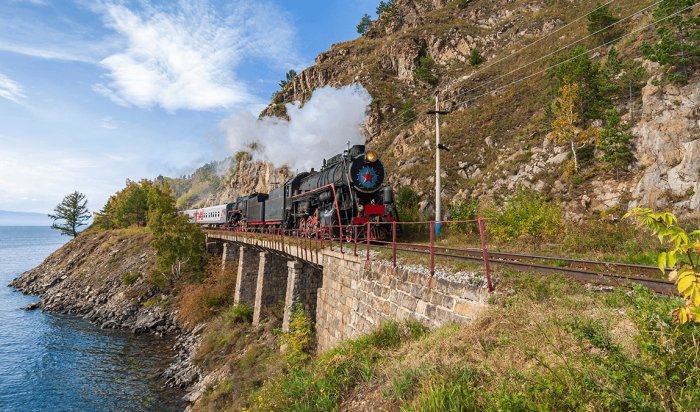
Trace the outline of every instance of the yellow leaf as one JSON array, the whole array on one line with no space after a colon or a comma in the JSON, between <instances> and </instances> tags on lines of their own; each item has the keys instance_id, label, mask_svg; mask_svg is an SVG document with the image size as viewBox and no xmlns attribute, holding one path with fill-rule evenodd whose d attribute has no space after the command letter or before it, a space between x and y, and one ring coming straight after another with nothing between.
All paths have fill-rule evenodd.
<instances>
[{"instance_id":1,"label":"yellow leaf","mask_svg":"<svg viewBox=\"0 0 700 412\"><path fill-rule=\"evenodd\" d=\"M700 308L698 308L696 307L691 310L692 315L695 322L699 322L700 324Z\"/></svg>"},{"instance_id":2,"label":"yellow leaf","mask_svg":"<svg viewBox=\"0 0 700 412\"><path fill-rule=\"evenodd\" d=\"M698 290L697 286L696 286L693 291L690 301L691 301L693 305L697 307L700 306L700 290Z\"/></svg>"},{"instance_id":3,"label":"yellow leaf","mask_svg":"<svg viewBox=\"0 0 700 412\"><path fill-rule=\"evenodd\" d=\"M676 252L674 251L670 251L667 255L667 262L668 267L672 268L675 267L676 263Z\"/></svg>"},{"instance_id":4,"label":"yellow leaf","mask_svg":"<svg viewBox=\"0 0 700 412\"><path fill-rule=\"evenodd\" d=\"M659 254L658 259L658 265L659 269L663 272L665 272L667 257L667 253L665 252L663 252Z\"/></svg>"},{"instance_id":5,"label":"yellow leaf","mask_svg":"<svg viewBox=\"0 0 700 412\"><path fill-rule=\"evenodd\" d=\"M680 324L684 324L688 322L688 315L687 311L685 307L681 307L674 310L672 313L673 318Z\"/></svg>"},{"instance_id":6,"label":"yellow leaf","mask_svg":"<svg viewBox=\"0 0 700 412\"><path fill-rule=\"evenodd\" d=\"M696 277L693 275L688 275L684 276L682 275L679 279L677 285L678 291L682 294L687 297L688 292L687 294L686 292L693 287L695 280L696 282Z\"/></svg>"}]
</instances>

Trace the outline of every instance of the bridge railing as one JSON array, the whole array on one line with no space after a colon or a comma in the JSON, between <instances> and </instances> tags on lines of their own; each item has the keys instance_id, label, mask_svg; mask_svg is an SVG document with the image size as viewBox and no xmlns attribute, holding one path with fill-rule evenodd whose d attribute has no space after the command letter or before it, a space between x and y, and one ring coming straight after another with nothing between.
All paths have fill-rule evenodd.
<instances>
[{"instance_id":1,"label":"bridge railing","mask_svg":"<svg viewBox=\"0 0 700 412\"><path fill-rule=\"evenodd\" d=\"M364 255L368 262L381 254L375 249L390 250L392 266L397 267L398 253L422 256L428 255L428 264L431 276L436 274L436 258L446 257L467 259L482 262L488 290L493 292L493 285L491 277L491 267L486 234L486 219L478 218L471 220L396 222L368 222L362 225L325 226L288 229L265 227L254 229L241 227L212 229L207 230L213 233L219 232L235 239L256 239L268 242L270 246L279 250L292 251L301 259L319 262L320 251L325 249L338 250L342 253L351 253L355 256ZM436 234L443 230L455 233L470 232L479 234L480 248L451 247L438 244Z\"/></svg>"}]
</instances>

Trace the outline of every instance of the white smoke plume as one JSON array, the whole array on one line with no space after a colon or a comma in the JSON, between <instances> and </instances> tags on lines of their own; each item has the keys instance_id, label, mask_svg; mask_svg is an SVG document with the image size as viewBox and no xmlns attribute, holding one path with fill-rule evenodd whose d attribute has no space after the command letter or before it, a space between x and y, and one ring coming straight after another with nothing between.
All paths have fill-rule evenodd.
<instances>
[{"instance_id":1,"label":"white smoke plume","mask_svg":"<svg viewBox=\"0 0 700 412\"><path fill-rule=\"evenodd\" d=\"M368 92L359 84L339 88L325 87L315 91L310 99L303 107L297 102L286 105L289 121L283 119L267 117L259 119L249 112L240 112L232 115L220 124L227 136L228 144L233 153L240 151L252 151L254 158L266 160L278 166L287 165L293 171L307 171L313 167L319 169L322 165L322 159L338 154L347 148L347 144L364 144L365 138L362 131L367 109L372 100Z\"/></svg>"}]
</instances>

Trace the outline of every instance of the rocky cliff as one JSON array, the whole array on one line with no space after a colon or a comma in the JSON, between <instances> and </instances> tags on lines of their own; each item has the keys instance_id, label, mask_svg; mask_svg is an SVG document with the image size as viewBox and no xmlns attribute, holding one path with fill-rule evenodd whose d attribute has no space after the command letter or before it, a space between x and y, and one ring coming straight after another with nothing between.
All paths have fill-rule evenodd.
<instances>
[{"instance_id":1,"label":"rocky cliff","mask_svg":"<svg viewBox=\"0 0 700 412\"><path fill-rule=\"evenodd\" d=\"M234 157L208 164L198 169L191 175L178 178L167 178L177 200L178 208L183 209L213 205L234 201L239 196L257 192L266 193L282 184L292 176L288 167L280 166L261 160L254 160L248 152L239 152Z\"/></svg>"}]
</instances>

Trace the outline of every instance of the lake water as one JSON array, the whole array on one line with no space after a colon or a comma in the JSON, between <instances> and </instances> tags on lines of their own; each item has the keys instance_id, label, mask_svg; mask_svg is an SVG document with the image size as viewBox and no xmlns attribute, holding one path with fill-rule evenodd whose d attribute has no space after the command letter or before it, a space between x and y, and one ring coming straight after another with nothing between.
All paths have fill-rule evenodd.
<instances>
[{"instance_id":1,"label":"lake water","mask_svg":"<svg viewBox=\"0 0 700 412\"><path fill-rule=\"evenodd\" d=\"M172 341L148 335L134 335L128 332L102 330L79 318L18 309L38 300L36 296L26 296L6 286L14 277L39 264L51 253L69 240L47 227L16 227L0 226L0 411L177 411L185 409L182 390L162 388L157 375L172 359Z\"/></svg>"}]
</instances>

